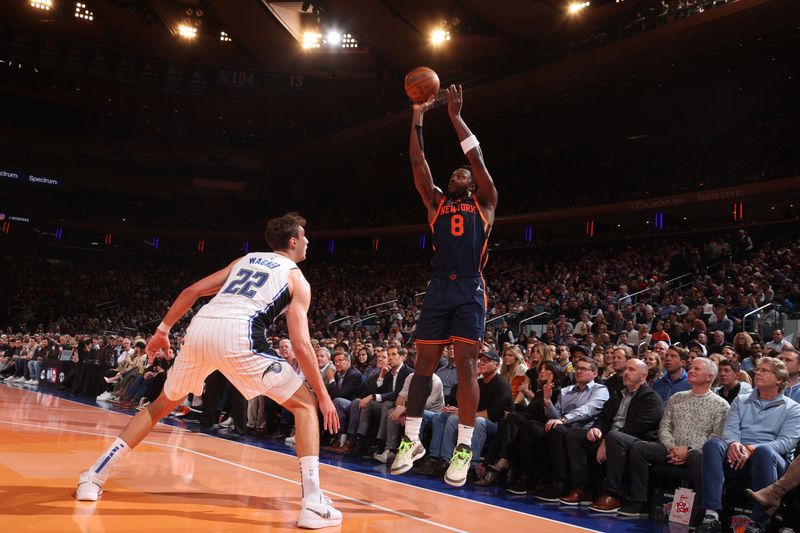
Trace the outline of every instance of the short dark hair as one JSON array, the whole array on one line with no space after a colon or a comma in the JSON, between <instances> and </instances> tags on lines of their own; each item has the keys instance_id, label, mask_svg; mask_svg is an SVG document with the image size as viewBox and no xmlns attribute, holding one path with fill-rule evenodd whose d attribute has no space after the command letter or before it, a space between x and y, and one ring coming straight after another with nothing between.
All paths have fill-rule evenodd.
<instances>
[{"instance_id":1,"label":"short dark hair","mask_svg":"<svg viewBox=\"0 0 800 533\"><path fill-rule=\"evenodd\" d=\"M726 366L730 366L734 373L738 374L740 370L740 365L737 361L733 361L726 359L724 359L720 361L719 360L718 367Z\"/></svg>"},{"instance_id":2,"label":"short dark hair","mask_svg":"<svg viewBox=\"0 0 800 533\"><path fill-rule=\"evenodd\" d=\"M267 222L264 234L267 242L273 251L286 250L289 246L290 239L298 237L299 232L299 228L306 225L306 221L298 212L289 212L281 217L271 219Z\"/></svg>"},{"instance_id":3,"label":"short dark hair","mask_svg":"<svg viewBox=\"0 0 800 533\"><path fill-rule=\"evenodd\" d=\"M687 362L689 358L689 351L681 347L674 345L673 345L668 348L668 351L671 350L677 353L682 361Z\"/></svg>"}]
</instances>

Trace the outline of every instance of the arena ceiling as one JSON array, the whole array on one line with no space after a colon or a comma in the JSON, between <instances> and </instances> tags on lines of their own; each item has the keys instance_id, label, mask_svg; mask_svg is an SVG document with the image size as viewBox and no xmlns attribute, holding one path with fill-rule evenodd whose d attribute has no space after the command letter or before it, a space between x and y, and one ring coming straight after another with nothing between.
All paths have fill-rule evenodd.
<instances>
[{"instance_id":1,"label":"arena ceiling","mask_svg":"<svg viewBox=\"0 0 800 533\"><path fill-rule=\"evenodd\" d=\"M645 14L656 3L649 0L596 0L576 17L568 13L568 0L351 0L296 2L261 0L69 0L40 0L51 9L36 9L30 0L8 0L0 3L0 19L23 27L71 37L89 44L171 60L259 70L288 70L307 73L324 72L339 76L358 75L384 70L402 72L421 64L431 64L445 72L491 66L494 58L507 62L531 52L554 48L615 25L633 14ZM324 46L306 51L298 40L297 27L307 30L319 29L324 35L330 28L351 34L359 45L354 48ZM442 46L431 45L431 34L436 28L448 32L451 38ZM197 34L193 39L180 38L181 25L196 28ZM77 4L82 4L81 12L91 12L92 19L74 17ZM220 39L223 31L230 41Z\"/></svg>"}]
</instances>

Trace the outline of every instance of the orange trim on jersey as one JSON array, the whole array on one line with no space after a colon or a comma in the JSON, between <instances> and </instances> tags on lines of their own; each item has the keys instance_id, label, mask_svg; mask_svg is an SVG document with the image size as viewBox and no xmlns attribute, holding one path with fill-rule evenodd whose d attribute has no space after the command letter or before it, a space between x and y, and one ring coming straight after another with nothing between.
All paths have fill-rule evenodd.
<instances>
[{"instance_id":1,"label":"orange trim on jersey","mask_svg":"<svg viewBox=\"0 0 800 533\"><path fill-rule=\"evenodd\" d=\"M452 341L457 341L466 343L472 345L477 345L478 343L477 341L456 336L451 336Z\"/></svg>"},{"instance_id":2,"label":"orange trim on jersey","mask_svg":"<svg viewBox=\"0 0 800 533\"><path fill-rule=\"evenodd\" d=\"M436 213L433 219L429 222L429 226L430 226L432 232L434 232L434 225L436 221L437 220L442 206L445 201L446 197L444 195L438 204Z\"/></svg>"},{"instance_id":3,"label":"orange trim on jersey","mask_svg":"<svg viewBox=\"0 0 800 533\"><path fill-rule=\"evenodd\" d=\"M483 285L484 301L484 311L486 312L488 309L488 302L487 285L485 281L485 279L482 272L481 271L480 277L482 281Z\"/></svg>"},{"instance_id":4,"label":"orange trim on jersey","mask_svg":"<svg viewBox=\"0 0 800 533\"><path fill-rule=\"evenodd\" d=\"M477 210L485 225L485 232L489 225L488 219L487 219L482 210L477 198L475 194L473 192L472 197L474 202L476 206Z\"/></svg>"},{"instance_id":5,"label":"orange trim on jersey","mask_svg":"<svg viewBox=\"0 0 800 533\"><path fill-rule=\"evenodd\" d=\"M452 340L451 339L441 340L423 340L415 339L415 343L418 344L428 345L432 345L451 344Z\"/></svg>"}]
</instances>

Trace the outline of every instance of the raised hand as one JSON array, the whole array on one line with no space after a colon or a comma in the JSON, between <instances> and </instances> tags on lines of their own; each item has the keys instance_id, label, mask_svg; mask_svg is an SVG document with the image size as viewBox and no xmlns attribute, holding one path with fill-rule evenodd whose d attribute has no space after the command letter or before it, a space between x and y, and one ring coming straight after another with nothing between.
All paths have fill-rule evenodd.
<instances>
[{"instance_id":1,"label":"raised hand","mask_svg":"<svg viewBox=\"0 0 800 533\"><path fill-rule=\"evenodd\" d=\"M448 98L448 114L452 117L458 116L460 115L463 102L463 93L462 86L451 84L446 90Z\"/></svg>"}]
</instances>

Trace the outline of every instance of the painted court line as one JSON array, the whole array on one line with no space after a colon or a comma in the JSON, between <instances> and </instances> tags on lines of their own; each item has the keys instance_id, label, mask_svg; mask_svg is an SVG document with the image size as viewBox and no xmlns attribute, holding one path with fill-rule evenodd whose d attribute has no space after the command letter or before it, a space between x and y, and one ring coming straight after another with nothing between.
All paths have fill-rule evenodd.
<instances>
[{"instance_id":1,"label":"painted court line","mask_svg":"<svg viewBox=\"0 0 800 533\"><path fill-rule=\"evenodd\" d=\"M300 482L247 466L180 446L143 440L142 443L150 445L176 449L236 467L295 485L300 485ZM467 533L466 530L462 530L385 507L331 491L325 490L326 493L369 507L446 530L461 533ZM68 429L14 421L0 420L1 423L51 430L57 432L66 432L114 439L117 436L78 430Z\"/></svg>"},{"instance_id":2,"label":"painted court line","mask_svg":"<svg viewBox=\"0 0 800 533\"><path fill-rule=\"evenodd\" d=\"M424 491L433 495L445 496L454 499L468 501L489 508L520 515L529 518L533 518L556 524L563 525L593 533L602 533L601 531L542 516L521 511L481 501L471 499L461 496L418 486L389 478L351 470L341 466L324 463L319 463L322 465L372 479L380 479L404 487L410 487L414 489ZM235 442L237 444L246 446L266 452L286 457L295 457L295 455L275 450L264 448L245 442ZM127 414L109 410L98 406L94 406L86 404L66 398L59 397L59 399L72 402L82 406L101 410L126 416L132 416ZM189 433L193 433L187 429L182 428L159 422L162 425ZM195 434L219 439L228 442L232 441L215 435L209 435L202 433L194 433ZM336 495L354 501L360 501L356 499L346 496ZM200 455L205 454L186 449L186 451ZM24 389L18 389L15 387L10 387L16 390L20 390L28 392L35 392ZM291 483L299 484L299 482L292 480L285 480ZM240 465L236 465L246 469L250 467ZM372 506L372 504L365 503L363 504ZM269 476L272 474L264 473L262 473ZM415 517L411 517L418 520L422 520ZM387 510L390 513L395 511ZM73 431L79 432L76 430L68 430Z\"/></svg>"}]
</instances>

